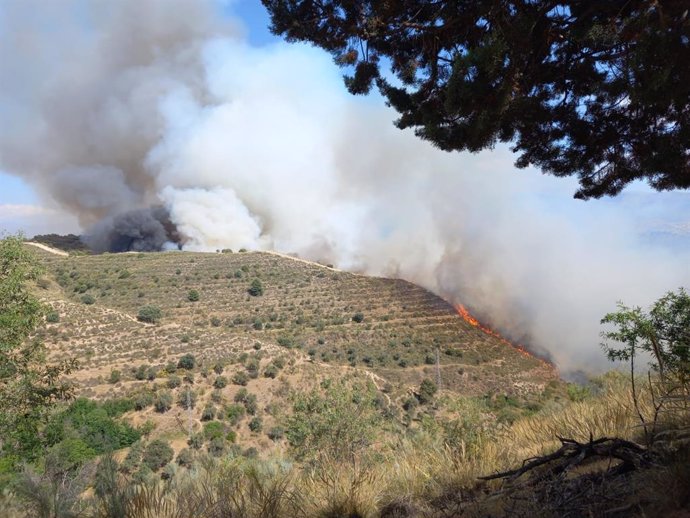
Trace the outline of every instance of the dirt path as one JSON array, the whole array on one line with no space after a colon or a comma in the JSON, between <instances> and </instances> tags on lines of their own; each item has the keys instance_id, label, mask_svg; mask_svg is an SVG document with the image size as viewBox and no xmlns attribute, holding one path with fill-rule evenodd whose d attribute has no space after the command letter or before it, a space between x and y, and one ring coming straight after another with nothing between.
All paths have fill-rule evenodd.
<instances>
[{"instance_id":1,"label":"dirt path","mask_svg":"<svg viewBox=\"0 0 690 518\"><path fill-rule=\"evenodd\" d=\"M54 248L50 247L44 244L36 242L27 241L26 244L31 245L53 254L63 257L68 257L70 253Z\"/></svg>"},{"instance_id":2,"label":"dirt path","mask_svg":"<svg viewBox=\"0 0 690 518\"><path fill-rule=\"evenodd\" d=\"M353 272L349 272L330 266L325 265L320 263L297 257L286 254L279 252L267 250L261 250L260 252L278 256L311 265L320 267L331 271L348 273L354 275L360 275Z\"/></svg>"}]
</instances>

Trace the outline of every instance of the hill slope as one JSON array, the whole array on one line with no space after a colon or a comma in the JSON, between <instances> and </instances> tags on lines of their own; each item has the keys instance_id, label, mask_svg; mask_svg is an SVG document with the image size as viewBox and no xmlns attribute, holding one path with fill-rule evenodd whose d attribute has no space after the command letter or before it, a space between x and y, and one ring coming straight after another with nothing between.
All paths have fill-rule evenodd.
<instances>
[{"instance_id":1,"label":"hill slope","mask_svg":"<svg viewBox=\"0 0 690 518\"><path fill-rule=\"evenodd\" d=\"M48 326L51 349L56 355L73 354L83 362L80 377L104 375L104 369L125 368L144 361L161 365L190 351L207 365L249 350L258 342L272 350L294 349L318 363L363 367L393 383L416 385L425 377L436 378L436 348L439 352L442 387L463 394L481 394L491 390L512 393L539 391L556 375L552 368L462 320L450 304L422 288L401 280L365 277L269 253L204 254L198 253L109 254L63 258L40 252L56 283L42 293L60 315L60 322ZM159 325L144 324L135 319L140 307L151 304L163 310ZM252 296L247 292L255 278L262 284L263 296ZM199 294L198 301L189 301L192 290Z\"/></svg>"}]
</instances>

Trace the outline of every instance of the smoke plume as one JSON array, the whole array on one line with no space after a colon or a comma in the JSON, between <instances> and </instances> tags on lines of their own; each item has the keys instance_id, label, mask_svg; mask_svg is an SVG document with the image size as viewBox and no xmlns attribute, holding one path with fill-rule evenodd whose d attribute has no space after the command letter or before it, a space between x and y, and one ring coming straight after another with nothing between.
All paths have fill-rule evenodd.
<instances>
[{"instance_id":1,"label":"smoke plume","mask_svg":"<svg viewBox=\"0 0 690 518\"><path fill-rule=\"evenodd\" d=\"M221 248L273 249L371 274L397 276L422 284L452 301L464 303L489 324L548 353L565 369L601 365L599 319L621 299L641 306L690 281L689 249L657 238L669 226L686 230L690 204L686 193L651 194L638 185L615 200L584 202L571 200L575 182L542 176L534 171L514 171L511 153L503 148L474 155L444 153L391 125L395 116L377 97L350 98L330 57L311 47L284 44L255 48L246 43L241 25L220 14L211 0L121 0L116 2L9 0L0 10L0 168L28 180L44 197L77 216L95 250L160 249L172 240L188 250L212 251Z\"/></svg>"}]
</instances>

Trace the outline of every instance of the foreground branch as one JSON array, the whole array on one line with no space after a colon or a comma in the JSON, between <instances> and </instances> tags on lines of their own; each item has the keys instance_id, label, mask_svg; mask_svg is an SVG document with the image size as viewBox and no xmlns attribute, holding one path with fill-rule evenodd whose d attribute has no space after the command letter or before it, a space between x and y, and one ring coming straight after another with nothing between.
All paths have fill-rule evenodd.
<instances>
[{"instance_id":1,"label":"foreground branch","mask_svg":"<svg viewBox=\"0 0 690 518\"><path fill-rule=\"evenodd\" d=\"M504 479L515 480L524 474L541 466L552 464L552 467L547 472L552 475L557 475L568 471L581 464L586 460L594 458L603 458L614 459L622 461L613 468L619 474L637 469L648 462L646 456L647 450L635 443L617 438L601 438L594 441L591 436L589 442L581 443L574 440L558 437L562 445L558 450L550 454L525 460L520 468L497 473L478 478L482 480Z\"/></svg>"}]
</instances>

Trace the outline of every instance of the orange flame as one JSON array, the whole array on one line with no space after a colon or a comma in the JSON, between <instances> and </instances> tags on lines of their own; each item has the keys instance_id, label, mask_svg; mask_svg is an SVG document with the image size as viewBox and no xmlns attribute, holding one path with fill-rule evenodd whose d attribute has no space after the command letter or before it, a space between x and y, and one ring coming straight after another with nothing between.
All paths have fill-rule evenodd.
<instances>
[{"instance_id":1,"label":"orange flame","mask_svg":"<svg viewBox=\"0 0 690 518\"><path fill-rule=\"evenodd\" d=\"M512 343L497 332L483 325L473 316L470 313L462 304L456 304L455 308L459 316L466 322L474 327L477 327L485 333L497 339L503 343L515 349L523 355L537 360L545 366L551 368L555 367L552 364L541 358L536 357L521 345L519 344Z\"/></svg>"}]
</instances>

